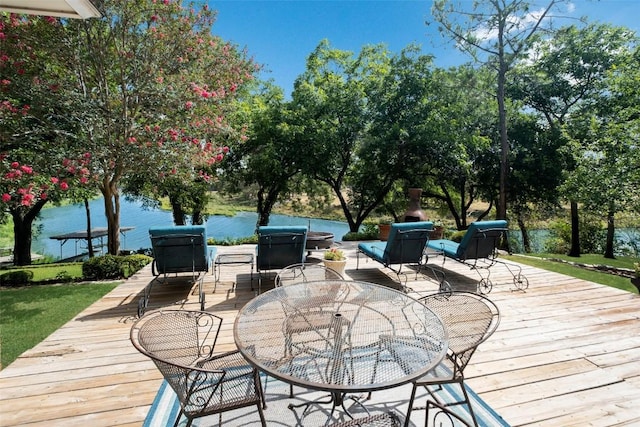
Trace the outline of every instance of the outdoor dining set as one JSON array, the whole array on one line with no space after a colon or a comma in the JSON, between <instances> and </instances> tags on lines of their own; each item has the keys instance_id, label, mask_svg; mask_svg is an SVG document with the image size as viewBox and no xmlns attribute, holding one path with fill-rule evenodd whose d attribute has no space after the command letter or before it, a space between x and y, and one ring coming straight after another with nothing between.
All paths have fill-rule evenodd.
<instances>
[{"instance_id":1,"label":"outdoor dining set","mask_svg":"<svg viewBox=\"0 0 640 427\"><path fill-rule=\"evenodd\" d=\"M220 352L215 346L224 318L206 311L202 281L198 285L200 310L160 309L146 312L151 289L146 289L139 307L139 318L131 328L130 337L135 348L152 359L181 404L174 426L186 418L188 426L201 417L218 414L220 424L225 425L221 413L247 407L254 407L262 425L267 425L264 382L267 377L287 384L289 391L289 410L305 414L317 406L325 407L323 426L407 426L412 425L412 412L426 408L425 423L429 425L479 425L464 380L464 372L478 346L490 337L498 327L500 315L497 305L480 292L458 291L446 281L444 274L434 276L439 283L438 292L414 299L401 279L398 289L359 280L347 280L322 264L304 263L305 227L266 227L259 235L256 257L226 258L230 262L256 263L258 282L256 296L241 308L234 321L233 334L236 350ZM224 263L216 264L215 247L207 246L205 229L195 227L150 231L154 252L154 274L159 282L164 274L189 272L196 277L203 265L221 267ZM361 243L357 252L389 267L400 276L403 264L414 264L420 272L426 251L445 247L443 243L428 246L429 223L400 223L385 242L379 244ZM370 411L366 405L373 394L406 385L411 385L406 413L395 411ZM507 224L480 224L465 244L486 252L487 240L497 238L496 228ZM262 291L262 277L266 270L276 270L273 289ZM297 399L296 395L305 390L316 390L316 399ZM456 387L455 399L443 398L442 389ZM424 387L428 397L419 403L416 392ZM513 282L522 280L517 272Z\"/></svg>"}]
</instances>

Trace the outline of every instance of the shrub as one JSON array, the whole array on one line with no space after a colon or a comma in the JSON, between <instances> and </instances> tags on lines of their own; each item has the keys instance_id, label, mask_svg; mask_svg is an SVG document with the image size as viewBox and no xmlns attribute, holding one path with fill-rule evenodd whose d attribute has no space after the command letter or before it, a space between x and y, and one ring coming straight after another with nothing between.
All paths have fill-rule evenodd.
<instances>
[{"instance_id":1,"label":"shrub","mask_svg":"<svg viewBox=\"0 0 640 427\"><path fill-rule=\"evenodd\" d=\"M12 270L8 272L0 275L0 286L18 286L25 285L32 281L34 275L32 271L26 270Z\"/></svg>"},{"instance_id":2,"label":"shrub","mask_svg":"<svg viewBox=\"0 0 640 427\"><path fill-rule=\"evenodd\" d=\"M460 243L466 233L466 230L461 230L459 231L455 231L449 236L449 240L451 240L457 243Z\"/></svg>"},{"instance_id":3,"label":"shrub","mask_svg":"<svg viewBox=\"0 0 640 427\"><path fill-rule=\"evenodd\" d=\"M107 255L91 258L83 263L83 277L87 280L98 280L113 279L128 278L149 262L151 258L145 255L138 254L122 256Z\"/></svg>"},{"instance_id":4,"label":"shrub","mask_svg":"<svg viewBox=\"0 0 640 427\"><path fill-rule=\"evenodd\" d=\"M580 217L579 227L580 249L580 253L602 253L606 236L606 229L602 226L601 222L587 216ZM550 253L564 254L569 252L571 245L571 225L565 221L554 221L549 226L549 237L545 242L544 247L544 251Z\"/></svg>"}]
</instances>

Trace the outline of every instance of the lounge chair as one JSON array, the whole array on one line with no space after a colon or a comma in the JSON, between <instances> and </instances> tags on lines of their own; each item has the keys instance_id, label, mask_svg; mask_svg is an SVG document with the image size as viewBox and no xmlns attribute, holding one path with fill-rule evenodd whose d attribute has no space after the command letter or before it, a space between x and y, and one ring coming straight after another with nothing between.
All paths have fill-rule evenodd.
<instances>
[{"instance_id":1,"label":"lounge chair","mask_svg":"<svg viewBox=\"0 0 640 427\"><path fill-rule=\"evenodd\" d=\"M282 269L293 264L304 264L306 243L307 227L303 226L260 226L258 229L258 244L256 250L257 254L256 267L258 274L259 288L257 293L261 293L262 277L267 271L278 270Z\"/></svg>"},{"instance_id":2,"label":"lounge chair","mask_svg":"<svg viewBox=\"0 0 640 427\"><path fill-rule=\"evenodd\" d=\"M145 288L144 295L139 302L138 315L142 316L147 307L152 286L157 279L162 283L165 282L168 275L182 273L191 273L193 283L198 282L200 309L204 311L205 299L203 285L204 275L210 268L212 260L215 258L216 248L207 244L206 228L202 226L173 226L169 227L153 227L149 229L149 233L152 245L153 255L152 272L154 279Z\"/></svg>"},{"instance_id":3,"label":"lounge chair","mask_svg":"<svg viewBox=\"0 0 640 427\"><path fill-rule=\"evenodd\" d=\"M441 280L433 268L425 264L424 252L429 238L429 234L433 228L433 223L428 221L419 222L393 223L387 241L377 242L362 242L358 244L356 269L359 269L359 259L361 254L378 262L395 272L397 276L402 289L406 291L407 276L402 273L403 264L413 264L418 266L416 277L425 266L431 269L441 288L449 288L445 282L443 273Z\"/></svg>"},{"instance_id":4,"label":"lounge chair","mask_svg":"<svg viewBox=\"0 0 640 427\"><path fill-rule=\"evenodd\" d=\"M477 285L477 289L480 293L487 294L491 291L493 285L490 279L490 268L497 263L505 265L513 277L513 282L518 290L524 290L528 288L528 279L522 275L520 266L502 262L497 259L498 253L497 248L500 241L505 238L508 231L507 221L503 220L481 221L472 223L469 227L460 243L444 239L432 240L427 243L427 256L436 255L443 255L443 266L446 259L451 259L466 265L478 272L480 279ZM480 271L487 271L486 278Z\"/></svg>"}]
</instances>

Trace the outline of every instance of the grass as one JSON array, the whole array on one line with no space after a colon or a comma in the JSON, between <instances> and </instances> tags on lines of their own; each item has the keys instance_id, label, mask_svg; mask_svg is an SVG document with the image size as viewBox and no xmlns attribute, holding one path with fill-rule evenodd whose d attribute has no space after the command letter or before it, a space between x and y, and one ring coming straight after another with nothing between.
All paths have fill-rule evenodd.
<instances>
[{"instance_id":1,"label":"grass","mask_svg":"<svg viewBox=\"0 0 640 427\"><path fill-rule=\"evenodd\" d=\"M0 270L0 276L4 271L17 270L28 270L33 272L33 282L37 282L58 279L56 278L82 279L83 275L82 270L82 262L78 262L76 263L47 264L16 267L12 267L6 270Z\"/></svg>"},{"instance_id":2,"label":"grass","mask_svg":"<svg viewBox=\"0 0 640 427\"><path fill-rule=\"evenodd\" d=\"M546 270L563 274L580 279L608 286L634 293L638 293L638 291L631 283L629 278L603 272L590 270L577 266L562 262L553 261L541 256L543 254L523 256L514 254L506 257L514 261ZM600 255L584 255L579 258L567 257L569 261L580 262L580 263L598 265L610 265L609 260ZM628 260L619 260L621 265L611 265L620 268L633 268L633 262L638 260L628 257ZM561 255L553 254L553 258L561 258Z\"/></svg>"},{"instance_id":3,"label":"grass","mask_svg":"<svg viewBox=\"0 0 640 427\"><path fill-rule=\"evenodd\" d=\"M579 257L573 257L563 254L540 253L536 254L530 254L531 256L551 260L560 260L568 262L593 265L604 265L616 268L623 268L633 270L634 268L634 262L639 262L639 258L629 257L623 257L621 256L614 259L604 258L604 256L597 254L583 254Z\"/></svg>"},{"instance_id":4,"label":"grass","mask_svg":"<svg viewBox=\"0 0 640 427\"><path fill-rule=\"evenodd\" d=\"M0 289L0 340L2 344L1 359L1 366L5 367L14 361L20 354L36 345L87 307L116 287L119 283L85 283L81 284L47 285Z\"/></svg>"}]
</instances>

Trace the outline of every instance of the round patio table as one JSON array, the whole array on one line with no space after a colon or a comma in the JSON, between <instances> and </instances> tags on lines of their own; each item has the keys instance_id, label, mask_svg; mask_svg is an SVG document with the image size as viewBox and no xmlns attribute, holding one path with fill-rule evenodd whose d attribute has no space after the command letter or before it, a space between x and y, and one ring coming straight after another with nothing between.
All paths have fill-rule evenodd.
<instances>
[{"instance_id":1,"label":"round patio table","mask_svg":"<svg viewBox=\"0 0 640 427\"><path fill-rule=\"evenodd\" d=\"M254 298L239 311L234 324L234 337L237 347L249 363L271 376L291 384L329 392L334 410L337 405L344 407L344 398L347 393L368 392L396 387L410 382L424 375L442 360L448 348L448 335L440 318L421 302L399 291L371 283L345 280L326 280L295 284L273 289ZM388 348L393 344L393 354Z\"/></svg>"}]
</instances>

